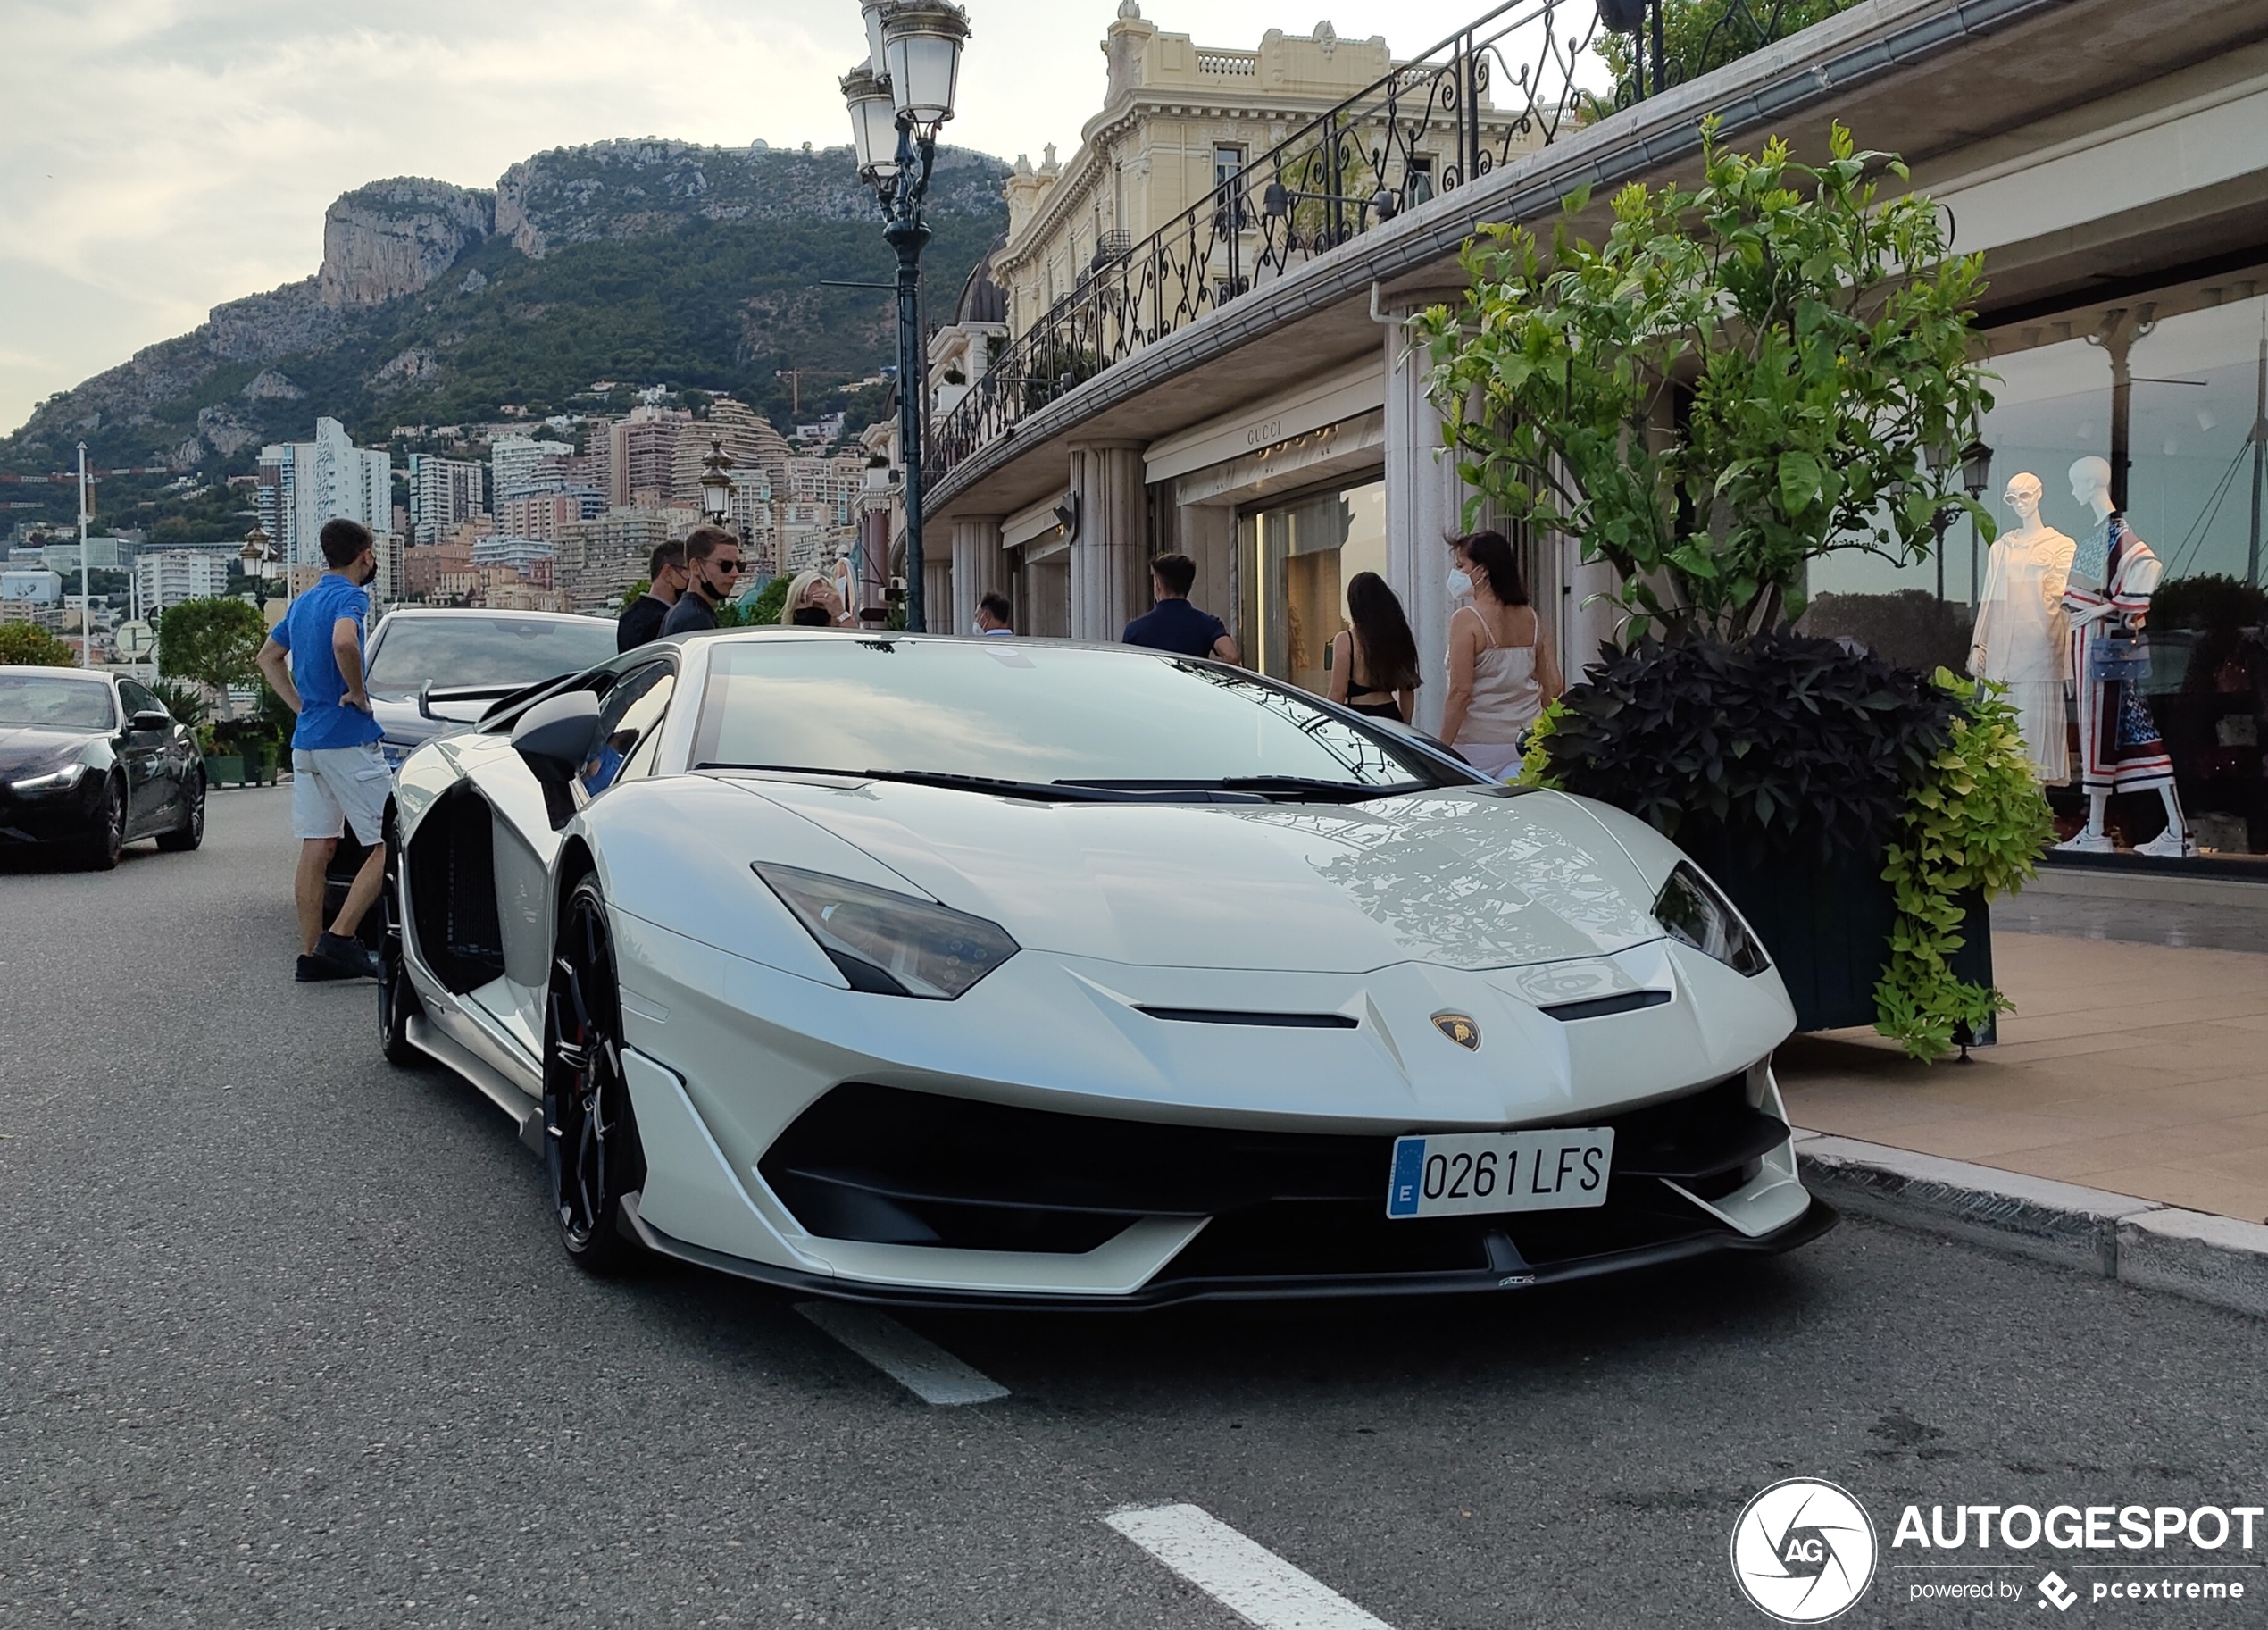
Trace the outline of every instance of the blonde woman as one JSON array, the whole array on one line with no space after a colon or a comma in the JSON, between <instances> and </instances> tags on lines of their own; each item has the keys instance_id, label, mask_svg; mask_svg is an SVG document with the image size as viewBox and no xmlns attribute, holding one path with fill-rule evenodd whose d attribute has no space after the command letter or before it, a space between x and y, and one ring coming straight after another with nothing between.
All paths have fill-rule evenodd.
<instances>
[{"instance_id":1,"label":"blonde woman","mask_svg":"<svg viewBox=\"0 0 2268 1630\"><path fill-rule=\"evenodd\" d=\"M826 573L810 569L797 573L790 581L778 621L782 625L842 627L852 625L840 598Z\"/></svg>"},{"instance_id":2,"label":"blonde woman","mask_svg":"<svg viewBox=\"0 0 2268 1630\"><path fill-rule=\"evenodd\" d=\"M1548 640L1522 581L1513 546L1500 532L1481 531L1454 540L1448 590L1453 599L1471 598L1453 614L1448 629L1448 687L1440 735L1476 768L1498 780L1507 777L1521 763L1522 740L1547 704L1564 689Z\"/></svg>"}]
</instances>

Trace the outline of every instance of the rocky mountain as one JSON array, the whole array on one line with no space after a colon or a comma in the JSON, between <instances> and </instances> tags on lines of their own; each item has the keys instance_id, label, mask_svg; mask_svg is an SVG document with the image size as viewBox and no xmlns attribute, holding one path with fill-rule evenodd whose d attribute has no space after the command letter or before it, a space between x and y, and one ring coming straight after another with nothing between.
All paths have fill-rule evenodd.
<instances>
[{"instance_id":1,"label":"rocky mountain","mask_svg":"<svg viewBox=\"0 0 2268 1630\"><path fill-rule=\"evenodd\" d=\"M496 230L497 194L413 177L377 182L340 196L325 213L323 261L316 282L324 305L335 307L373 305L420 290Z\"/></svg>"},{"instance_id":2,"label":"rocky mountain","mask_svg":"<svg viewBox=\"0 0 2268 1630\"><path fill-rule=\"evenodd\" d=\"M888 280L892 267L871 195L857 182L849 150L726 149L647 138L553 150L513 164L490 190L410 177L374 182L341 196L325 213L323 261L313 277L215 307L198 330L148 348L44 405L0 448L0 469L55 470L71 441L85 438L98 464L157 464L212 473L246 467L261 441L305 434L318 414L339 418L360 438L382 440L392 425L491 418L503 404L549 407L600 379L730 392L784 419L791 393L782 372L796 371L804 393L867 375L893 358L892 305L884 293L822 288L822 280ZM928 210L936 238L924 263L930 307L948 306L971 267L1005 225L1004 164L982 155L941 151Z\"/></svg>"}]
</instances>

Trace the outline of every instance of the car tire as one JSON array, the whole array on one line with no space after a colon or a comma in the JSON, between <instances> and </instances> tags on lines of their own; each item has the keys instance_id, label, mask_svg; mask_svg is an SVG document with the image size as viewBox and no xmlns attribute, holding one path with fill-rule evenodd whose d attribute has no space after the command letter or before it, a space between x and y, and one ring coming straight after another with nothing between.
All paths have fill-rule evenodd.
<instances>
[{"instance_id":1,"label":"car tire","mask_svg":"<svg viewBox=\"0 0 2268 1630\"><path fill-rule=\"evenodd\" d=\"M623 1068L619 987L604 896L596 875L585 875L571 892L562 919L546 1004L543 1103L547 1188L562 1244L577 1265L596 1275L622 1271L643 1254L623 1226L622 1200L642 1188L646 1172Z\"/></svg>"},{"instance_id":2,"label":"car tire","mask_svg":"<svg viewBox=\"0 0 2268 1630\"><path fill-rule=\"evenodd\" d=\"M376 915L382 921L383 932L379 950L379 975L378 982L379 1019L383 1056L389 1064L400 1068L416 1068L430 1063L426 1054L410 1041L407 1026L411 1019L422 1014L421 1003L407 974L404 947L404 928L398 881L399 850L389 824L388 870Z\"/></svg>"},{"instance_id":3,"label":"car tire","mask_svg":"<svg viewBox=\"0 0 2268 1630\"><path fill-rule=\"evenodd\" d=\"M200 767L192 770L184 783L183 793L184 808L180 823L174 831L159 834L155 841L160 850L175 853L192 852L200 848L204 831L206 790L204 773Z\"/></svg>"},{"instance_id":4,"label":"car tire","mask_svg":"<svg viewBox=\"0 0 2268 1630\"><path fill-rule=\"evenodd\" d=\"M126 791L119 777L106 777L104 794L95 817L96 828L78 843L78 858L82 868L104 872L117 867L124 847L127 815Z\"/></svg>"}]
</instances>

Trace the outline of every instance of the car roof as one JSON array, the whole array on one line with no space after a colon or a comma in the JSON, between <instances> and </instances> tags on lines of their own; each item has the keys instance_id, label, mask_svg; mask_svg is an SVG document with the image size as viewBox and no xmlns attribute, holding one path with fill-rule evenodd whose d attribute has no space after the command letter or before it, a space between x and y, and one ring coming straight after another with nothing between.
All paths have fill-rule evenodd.
<instances>
[{"instance_id":1,"label":"car roof","mask_svg":"<svg viewBox=\"0 0 2268 1630\"><path fill-rule=\"evenodd\" d=\"M584 614L513 608L453 607L415 606L404 606L388 609L380 620L435 618L439 619L476 617L487 620L522 620L574 623L611 623L612 619Z\"/></svg>"},{"instance_id":2,"label":"car roof","mask_svg":"<svg viewBox=\"0 0 2268 1630\"><path fill-rule=\"evenodd\" d=\"M71 679L106 684L113 683L119 676L107 672L91 672L84 668L29 665L10 665L4 671L10 673L29 673L49 677Z\"/></svg>"}]
</instances>

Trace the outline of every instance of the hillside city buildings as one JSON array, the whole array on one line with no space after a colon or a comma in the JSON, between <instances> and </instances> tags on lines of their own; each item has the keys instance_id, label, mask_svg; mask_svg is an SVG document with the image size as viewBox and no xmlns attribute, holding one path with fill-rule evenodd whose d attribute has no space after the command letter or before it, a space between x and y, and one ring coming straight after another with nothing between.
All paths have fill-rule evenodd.
<instances>
[{"instance_id":1,"label":"hillside city buildings","mask_svg":"<svg viewBox=\"0 0 2268 1630\"><path fill-rule=\"evenodd\" d=\"M399 540L394 536L391 458L387 450L357 448L338 420L319 417L311 440L263 446L256 467L256 501L261 524L270 537L278 562L296 585L323 571L318 537L324 522L337 516L358 521L391 546L379 550L379 593L390 598L401 578L388 569L397 562Z\"/></svg>"}]
</instances>

